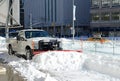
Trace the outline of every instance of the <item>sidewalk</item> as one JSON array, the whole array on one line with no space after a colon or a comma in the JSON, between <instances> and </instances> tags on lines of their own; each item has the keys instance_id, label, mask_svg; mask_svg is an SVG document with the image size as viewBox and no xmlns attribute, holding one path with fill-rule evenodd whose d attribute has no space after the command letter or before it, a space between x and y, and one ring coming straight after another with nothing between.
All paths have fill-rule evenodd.
<instances>
[{"instance_id":1,"label":"sidewalk","mask_svg":"<svg viewBox=\"0 0 120 81\"><path fill-rule=\"evenodd\" d=\"M0 81L8 81L7 78L6 72L6 68L4 68L4 67L0 65Z\"/></svg>"}]
</instances>

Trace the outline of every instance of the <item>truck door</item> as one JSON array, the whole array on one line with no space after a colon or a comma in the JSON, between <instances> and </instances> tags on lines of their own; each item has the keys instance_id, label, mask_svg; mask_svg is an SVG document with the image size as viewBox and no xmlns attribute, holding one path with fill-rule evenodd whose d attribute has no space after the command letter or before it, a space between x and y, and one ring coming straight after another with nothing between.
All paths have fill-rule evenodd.
<instances>
[{"instance_id":1,"label":"truck door","mask_svg":"<svg viewBox=\"0 0 120 81\"><path fill-rule=\"evenodd\" d=\"M17 52L20 54L24 54L25 50L25 41L26 43L23 32L20 32L17 38Z\"/></svg>"}]
</instances>

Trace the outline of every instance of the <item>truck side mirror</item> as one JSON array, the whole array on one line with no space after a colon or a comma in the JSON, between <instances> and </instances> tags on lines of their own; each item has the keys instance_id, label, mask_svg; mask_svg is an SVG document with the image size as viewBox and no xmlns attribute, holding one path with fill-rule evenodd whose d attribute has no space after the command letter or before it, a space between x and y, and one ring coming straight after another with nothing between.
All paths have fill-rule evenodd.
<instances>
[{"instance_id":1,"label":"truck side mirror","mask_svg":"<svg viewBox=\"0 0 120 81\"><path fill-rule=\"evenodd\" d=\"M27 41L24 37L20 37L20 40L23 41Z\"/></svg>"}]
</instances>

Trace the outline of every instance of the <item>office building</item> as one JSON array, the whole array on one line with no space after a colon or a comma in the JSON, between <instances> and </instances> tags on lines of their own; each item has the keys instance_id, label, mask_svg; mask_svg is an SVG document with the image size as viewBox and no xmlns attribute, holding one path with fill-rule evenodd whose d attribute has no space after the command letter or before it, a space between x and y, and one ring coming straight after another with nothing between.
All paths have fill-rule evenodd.
<instances>
[{"instance_id":1,"label":"office building","mask_svg":"<svg viewBox=\"0 0 120 81\"><path fill-rule=\"evenodd\" d=\"M23 27L24 25L24 1L26 0L20 0L20 23Z\"/></svg>"},{"instance_id":2,"label":"office building","mask_svg":"<svg viewBox=\"0 0 120 81\"><path fill-rule=\"evenodd\" d=\"M48 31L52 34L62 36L67 36L71 34L71 32L73 21L73 0L34 0L36 1L32 0L25 0L24 3L24 28L35 28L44 29ZM90 26L90 1L88 0L74 0L74 4L76 7L76 11L75 15L76 19L74 22L75 26L75 31L76 31L75 35L79 36L77 35L87 34L83 32L88 32L88 30Z\"/></svg>"},{"instance_id":3,"label":"office building","mask_svg":"<svg viewBox=\"0 0 120 81\"><path fill-rule=\"evenodd\" d=\"M90 10L91 16L91 24L90 22L91 30L94 32L101 32L103 36L120 36L120 0L91 0L91 12Z\"/></svg>"}]
</instances>

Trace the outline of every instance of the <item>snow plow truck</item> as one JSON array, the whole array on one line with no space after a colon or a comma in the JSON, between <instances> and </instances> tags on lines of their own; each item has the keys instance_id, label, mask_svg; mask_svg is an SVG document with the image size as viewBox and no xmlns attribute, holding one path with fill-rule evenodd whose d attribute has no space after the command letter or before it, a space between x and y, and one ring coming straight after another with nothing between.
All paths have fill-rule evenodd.
<instances>
[{"instance_id":1,"label":"snow plow truck","mask_svg":"<svg viewBox=\"0 0 120 81\"><path fill-rule=\"evenodd\" d=\"M55 38L50 36L47 31L36 29L26 29L24 30L20 30L18 33L16 37L11 38L11 37L7 39L7 43L8 53L9 55L16 54L21 54L26 56L26 59L30 59L28 60L32 59L33 56L41 51L54 50L62 50L60 43L61 43L59 39L60 38Z\"/></svg>"}]
</instances>

